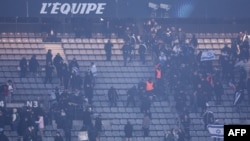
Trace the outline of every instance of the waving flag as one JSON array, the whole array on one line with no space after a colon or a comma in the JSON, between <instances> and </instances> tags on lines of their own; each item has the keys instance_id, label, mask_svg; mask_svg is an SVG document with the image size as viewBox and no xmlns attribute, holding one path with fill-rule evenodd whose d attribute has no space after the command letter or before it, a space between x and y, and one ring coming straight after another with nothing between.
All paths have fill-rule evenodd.
<instances>
[{"instance_id":1,"label":"waving flag","mask_svg":"<svg viewBox=\"0 0 250 141\"><path fill-rule=\"evenodd\" d=\"M215 53L216 52L211 50L209 51L203 51L201 57L201 61L214 60L216 59Z\"/></svg>"},{"instance_id":2,"label":"waving flag","mask_svg":"<svg viewBox=\"0 0 250 141\"><path fill-rule=\"evenodd\" d=\"M223 138L224 136L224 125L208 125L207 127L210 134L212 138Z\"/></svg>"}]
</instances>

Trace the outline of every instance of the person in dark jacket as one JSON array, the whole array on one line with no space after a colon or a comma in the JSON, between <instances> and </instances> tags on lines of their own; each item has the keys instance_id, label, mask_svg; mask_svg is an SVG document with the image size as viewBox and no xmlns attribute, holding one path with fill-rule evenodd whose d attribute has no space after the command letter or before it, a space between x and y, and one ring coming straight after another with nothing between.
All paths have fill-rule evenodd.
<instances>
[{"instance_id":1,"label":"person in dark jacket","mask_svg":"<svg viewBox=\"0 0 250 141\"><path fill-rule=\"evenodd\" d=\"M45 69L45 79L44 84L48 83L46 82L52 83L52 77L53 69L54 69L51 63L52 62L49 62Z\"/></svg>"},{"instance_id":2,"label":"person in dark jacket","mask_svg":"<svg viewBox=\"0 0 250 141\"><path fill-rule=\"evenodd\" d=\"M57 130L56 135L54 138L54 141L63 141L63 137L62 137L60 132L58 131Z\"/></svg>"},{"instance_id":3,"label":"person in dark jacket","mask_svg":"<svg viewBox=\"0 0 250 141\"><path fill-rule=\"evenodd\" d=\"M118 95L116 90L112 85L111 87L108 91L108 97L110 104L110 106L116 106L117 104Z\"/></svg>"},{"instance_id":4,"label":"person in dark jacket","mask_svg":"<svg viewBox=\"0 0 250 141\"><path fill-rule=\"evenodd\" d=\"M143 63L141 64L145 64L145 58L146 48L146 44L145 43L141 43L139 46L139 50L138 50L140 58L140 61Z\"/></svg>"},{"instance_id":5,"label":"person in dark jacket","mask_svg":"<svg viewBox=\"0 0 250 141\"><path fill-rule=\"evenodd\" d=\"M37 137L36 138L36 134L33 126L32 125L28 125L30 126L25 130L23 138L23 141L35 141Z\"/></svg>"},{"instance_id":6,"label":"person in dark jacket","mask_svg":"<svg viewBox=\"0 0 250 141\"><path fill-rule=\"evenodd\" d=\"M95 120L95 127L97 131L97 132L101 132L102 128L102 122L101 115L98 115Z\"/></svg>"},{"instance_id":7,"label":"person in dark jacket","mask_svg":"<svg viewBox=\"0 0 250 141\"><path fill-rule=\"evenodd\" d=\"M173 132L174 129L170 130L172 131L166 131L164 137L164 141L175 141L175 138Z\"/></svg>"},{"instance_id":8,"label":"person in dark jacket","mask_svg":"<svg viewBox=\"0 0 250 141\"><path fill-rule=\"evenodd\" d=\"M122 48L123 55L124 65L125 67L127 64L127 63L130 51L130 47L128 43L125 43Z\"/></svg>"},{"instance_id":9,"label":"person in dark jacket","mask_svg":"<svg viewBox=\"0 0 250 141\"><path fill-rule=\"evenodd\" d=\"M132 141L133 127L130 122L131 121L127 121L127 123L124 128L124 130L126 141Z\"/></svg>"},{"instance_id":10,"label":"person in dark jacket","mask_svg":"<svg viewBox=\"0 0 250 141\"><path fill-rule=\"evenodd\" d=\"M131 102L134 107L135 105L135 97L137 93L137 91L136 86L134 86L128 90L127 93L127 97L128 95L127 100L127 105L128 107Z\"/></svg>"},{"instance_id":11,"label":"person in dark jacket","mask_svg":"<svg viewBox=\"0 0 250 141\"><path fill-rule=\"evenodd\" d=\"M36 58L36 55L33 55L30 60L29 63L29 71L33 74L31 75L36 76L37 75L38 67L39 69L39 64Z\"/></svg>"},{"instance_id":12,"label":"person in dark jacket","mask_svg":"<svg viewBox=\"0 0 250 141\"><path fill-rule=\"evenodd\" d=\"M28 66L27 61L25 57L24 57L20 60L19 64L20 70L20 76L21 78L26 77L27 69Z\"/></svg>"},{"instance_id":13,"label":"person in dark jacket","mask_svg":"<svg viewBox=\"0 0 250 141\"><path fill-rule=\"evenodd\" d=\"M221 104L221 100L222 98L221 97L224 93L224 89L221 82L220 81L216 81L214 86L214 90L216 99L216 104L220 104L219 105Z\"/></svg>"},{"instance_id":14,"label":"person in dark jacket","mask_svg":"<svg viewBox=\"0 0 250 141\"><path fill-rule=\"evenodd\" d=\"M53 63L56 69L57 75L59 78L61 75L61 68L63 63L63 59L58 52L57 54L53 60Z\"/></svg>"},{"instance_id":15,"label":"person in dark jacket","mask_svg":"<svg viewBox=\"0 0 250 141\"><path fill-rule=\"evenodd\" d=\"M104 46L104 47L106 54L106 60L109 61L111 60L112 50L113 45L110 41L109 39L108 41Z\"/></svg>"},{"instance_id":16,"label":"person in dark jacket","mask_svg":"<svg viewBox=\"0 0 250 141\"><path fill-rule=\"evenodd\" d=\"M46 64L47 66L48 62L52 62L52 57L53 57L51 49L49 49L46 55Z\"/></svg>"}]
</instances>

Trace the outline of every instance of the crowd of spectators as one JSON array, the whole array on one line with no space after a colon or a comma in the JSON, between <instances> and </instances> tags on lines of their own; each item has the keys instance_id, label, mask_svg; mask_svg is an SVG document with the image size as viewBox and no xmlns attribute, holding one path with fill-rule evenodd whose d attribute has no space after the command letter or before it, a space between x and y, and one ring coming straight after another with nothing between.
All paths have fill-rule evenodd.
<instances>
[{"instance_id":1,"label":"crowd of spectators","mask_svg":"<svg viewBox=\"0 0 250 141\"><path fill-rule=\"evenodd\" d=\"M230 48L227 44L221 51L218 66L214 66L212 61L200 61L202 52L197 52L198 42L194 34L191 38L187 38L185 33L181 28L171 27L166 27L155 20L148 20L144 25L142 35L137 32L135 25L126 28L122 35L124 39L125 43L121 49L123 53L124 67L135 58L137 50L141 63L146 64L149 60L145 59L148 54L152 57L155 64L155 77L143 79L139 82L137 86L133 86L127 90L127 101L126 106L140 106L141 111L144 115L142 122L142 130L145 137L150 136L150 127L152 116L150 110L152 103L156 100L162 100L170 102L170 96L174 97L174 105L168 105L173 106L178 115L177 122L178 128L174 127L165 131L164 141L187 141L191 139L190 131L190 127L192 119L189 118L190 113L199 113L203 120L205 131L208 124L217 124L213 113L209 108L209 102L214 101L216 105L223 105L222 95L225 94L223 84L232 87L235 93L237 92L241 93L240 99L235 102L236 106L240 105L244 97L245 90L247 90L249 104L250 90L250 80L249 76L250 72L246 68L246 64L249 59L249 45L247 33L240 33L237 39L233 39ZM35 108L25 107L20 110L6 111L6 109L1 109L0 114L0 130L3 129L5 124L10 124L13 131L17 131L19 136L23 137L25 141L36 140L42 139L44 135L44 128L46 124L51 124L54 119L58 129L63 129L66 141L70 141L72 125L73 120L79 115L83 122L81 131L88 131L90 140L95 140L99 135L102 130L102 123L101 115L96 116L94 125L92 122L93 118L93 100L94 87L96 83L97 69L96 64L92 62L86 72L84 78L81 77L79 65L75 57L68 65L59 53L53 58L52 51L48 50L46 57L44 84L51 83L55 72L64 90L60 90L57 86L50 96L50 110L46 113L40 108ZM28 63L25 57L21 59L19 65L21 78L27 77L28 69L32 76L38 76L40 66L34 54ZM5 93L3 99L7 102L11 102L11 97L15 88L13 81L9 80L3 88ZM115 87L111 87L108 91L108 99L111 106L117 106L117 100L119 100L119 95ZM133 135L133 125L129 120L124 128L126 139L130 140ZM105 45L106 57L107 61L111 61L111 52L113 45L110 41ZM60 132L56 132L55 140L61 140L62 136ZM77 115L75 114L78 109L81 109ZM135 48L138 43L140 48Z\"/></svg>"}]
</instances>

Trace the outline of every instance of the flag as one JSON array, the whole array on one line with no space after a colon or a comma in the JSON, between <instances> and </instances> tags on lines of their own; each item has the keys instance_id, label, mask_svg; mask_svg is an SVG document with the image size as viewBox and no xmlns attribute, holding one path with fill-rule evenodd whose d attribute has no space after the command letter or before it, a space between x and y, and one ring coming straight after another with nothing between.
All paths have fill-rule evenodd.
<instances>
[{"instance_id":1,"label":"flag","mask_svg":"<svg viewBox=\"0 0 250 141\"><path fill-rule=\"evenodd\" d=\"M235 95L234 105L238 104L239 100L241 97L241 92L236 92Z\"/></svg>"},{"instance_id":2,"label":"flag","mask_svg":"<svg viewBox=\"0 0 250 141\"><path fill-rule=\"evenodd\" d=\"M212 138L223 138L224 136L224 125L211 125L211 124L207 126L209 132Z\"/></svg>"},{"instance_id":3,"label":"flag","mask_svg":"<svg viewBox=\"0 0 250 141\"><path fill-rule=\"evenodd\" d=\"M214 60L216 59L215 53L216 52L211 50L209 51L203 51L201 57L201 61Z\"/></svg>"}]
</instances>

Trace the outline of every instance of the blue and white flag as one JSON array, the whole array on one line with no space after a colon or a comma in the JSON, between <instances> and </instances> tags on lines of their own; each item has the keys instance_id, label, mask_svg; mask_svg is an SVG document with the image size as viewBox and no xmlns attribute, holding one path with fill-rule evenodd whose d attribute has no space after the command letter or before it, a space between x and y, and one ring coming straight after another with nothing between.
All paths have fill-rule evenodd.
<instances>
[{"instance_id":1,"label":"blue and white flag","mask_svg":"<svg viewBox=\"0 0 250 141\"><path fill-rule=\"evenodd\" d=\"M216 59L215 51L210 50L208 51L202 51L201 60L201 61L214 60Z\"/></svg>"},{"instance_id":2,"label":"blue and white flag","mask_svg":"<svg viewBox=\"0 0 250 141\"><path fill-rule=\"evenodd\" d=\"M236 92L235 95L234 105L237 105L239 100L241 97L241 92Z\"/></svg>"},{"instance_id":3,"label":"blue and white flag","mask_svg":"<svg viewBox=\"0 0 250 141\"><path fill-rule=\"evenodd\" d=\"M212 138L224 138L224 125L211 125L211 124L207 126L209 132Z\"/></svg>"}]
</instances>

